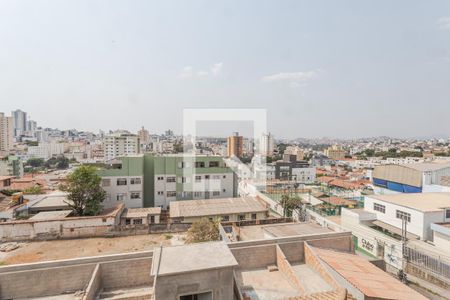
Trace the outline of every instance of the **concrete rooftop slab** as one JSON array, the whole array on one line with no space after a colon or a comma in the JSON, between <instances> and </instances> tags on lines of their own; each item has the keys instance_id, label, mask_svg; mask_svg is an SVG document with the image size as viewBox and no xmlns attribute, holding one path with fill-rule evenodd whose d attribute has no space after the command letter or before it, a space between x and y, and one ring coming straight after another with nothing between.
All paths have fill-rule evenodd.
<instances>
[{"instance_id":1,"label":"concrete rooftop slab","mask_svg":"<svg viewBox=\"0 0 450 300\"><path fill-rule=\"evenodd\" d=\"M214 269L237 266L238 264L236 260L227 245L223 242L209 242L207 243L202 243L186 245L156 248L154 252L153 264L152 268L151 275L155 275L156 273L160 276L183 273L189 272L193 272L201 270Z\"/></svg>"}]
</instances>

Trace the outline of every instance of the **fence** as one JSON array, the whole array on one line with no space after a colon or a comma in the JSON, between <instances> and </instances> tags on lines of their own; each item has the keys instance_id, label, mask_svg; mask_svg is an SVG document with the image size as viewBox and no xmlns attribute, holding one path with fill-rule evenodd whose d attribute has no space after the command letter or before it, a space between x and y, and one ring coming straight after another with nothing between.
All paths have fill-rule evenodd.
<instances>
[{"instance_id":1,"label":"fence","mask_svg":"<svg viewBox=\"0 0 450 300\"><path fill-rule=\"evenodd\" d=\"M406 255L408 263L410 263L418 267L423 269L423 268L436 274L445 277L450 283L450 263L445 261L438 257L434 257L424 253L408 247L406 247Z\"/></svg>"}]
</instances>

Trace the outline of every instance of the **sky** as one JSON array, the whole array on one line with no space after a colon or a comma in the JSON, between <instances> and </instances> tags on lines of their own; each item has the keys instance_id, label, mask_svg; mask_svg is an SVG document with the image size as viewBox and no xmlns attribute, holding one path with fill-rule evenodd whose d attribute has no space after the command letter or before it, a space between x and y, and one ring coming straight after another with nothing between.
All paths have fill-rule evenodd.
<instances>
[{"instance_id":1,"label":"sky","mask_svg":"<svg viewBox=\"0 0 450 300\"><path fill-rule=\"evenodd\" d=\"M193 1L140 1L0 0L0 113L22 108L41 126L65 129L74 128L93 131L123 128L134 131L144 126L152 133L160 133L169 128L182 133L183 109L202 108L255 108L267 110L267 129L279 138L314 137L335 137L340 138L382 136L405 137L450 135L450 1L387 0L367 1ZM201 131L207 134L227 135L240 126L210 126Z\"/></svg>"}]
</instances>

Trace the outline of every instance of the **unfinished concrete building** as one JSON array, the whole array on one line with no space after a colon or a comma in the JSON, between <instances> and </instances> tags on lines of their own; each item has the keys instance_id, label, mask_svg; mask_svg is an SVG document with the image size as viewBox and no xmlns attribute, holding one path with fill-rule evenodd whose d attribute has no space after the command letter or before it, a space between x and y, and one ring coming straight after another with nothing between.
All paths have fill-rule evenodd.
<instances>
[{"instance_id":1,"label":"unfinished concrete building","mask_svg":"<svg viewBox=\"0 0 450 300\"><path fill-rule=\"evenodd\" d=\"M7 299L117 299L129 299L182 300L195 299L208 300L325 299L426 299L419 294L386 273L368 261L353 254L353 244L350 232L326 232L315 234L231 243L227 244L222 241L179 246L161 247L151 251L8 266L0 267L0 299Z\"/></svg>"}]
</instances>

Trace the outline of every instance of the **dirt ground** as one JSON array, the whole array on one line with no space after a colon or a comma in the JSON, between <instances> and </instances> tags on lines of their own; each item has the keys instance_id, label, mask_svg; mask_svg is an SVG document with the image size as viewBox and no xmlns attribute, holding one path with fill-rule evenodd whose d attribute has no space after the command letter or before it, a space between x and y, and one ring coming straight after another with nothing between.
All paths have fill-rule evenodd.
<instances>
[{"instance_id":1,"label":"dirt ground","mask_svg":"<svg viewBox=\"0 0 450 300\"><path fill-rule=\"evenodd\" d=\"M142 235L108 238L93 238L66 240L58 240L20 243L20 247L10 252L0 252L0 265L6 265L64 259L102 255L151 250L162 243L164 245L174 245L183 244L183 235L177 234L150 234L148 235Z\"/></svg>"}]
</instances>

